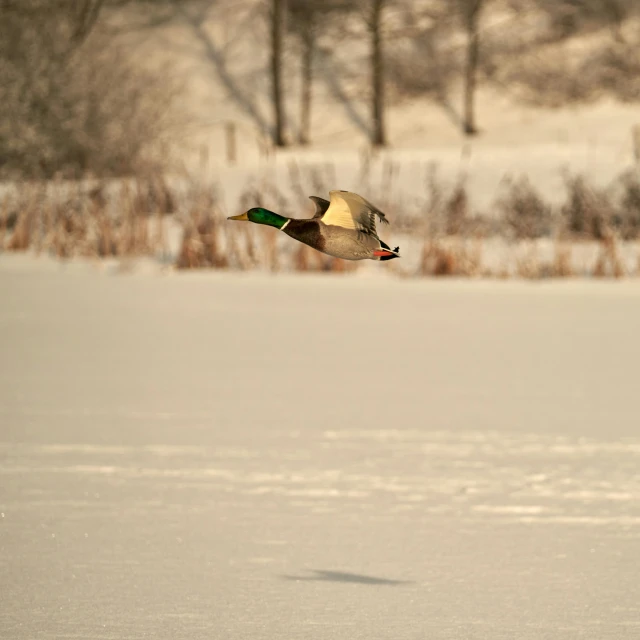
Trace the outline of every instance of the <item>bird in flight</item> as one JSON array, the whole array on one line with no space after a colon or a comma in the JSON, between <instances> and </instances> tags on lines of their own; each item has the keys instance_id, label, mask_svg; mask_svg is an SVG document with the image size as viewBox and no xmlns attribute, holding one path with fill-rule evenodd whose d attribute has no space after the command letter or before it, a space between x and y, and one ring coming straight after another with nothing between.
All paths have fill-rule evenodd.
<instances>
[{"instance_id":1,"label":"bird in flight","mask_svg":"<svg viewBox=\"0 0 640 640\"><path fill-rule=\"evenodd\" d=\"M392 249L378 237L376 226L376 217L382 224L389 224L384 213L358 194L340 190L332 190L330 194L330 201L316 196L309 196L316 206L314 217L307 219L288 218L261 207L252 208L242 214L230 217L227 219L246 221L275 227L291 237L321 252L341 259L354 260L370 259L384 261L400 257L398 247Z\"/></svg>"}]
</instances>

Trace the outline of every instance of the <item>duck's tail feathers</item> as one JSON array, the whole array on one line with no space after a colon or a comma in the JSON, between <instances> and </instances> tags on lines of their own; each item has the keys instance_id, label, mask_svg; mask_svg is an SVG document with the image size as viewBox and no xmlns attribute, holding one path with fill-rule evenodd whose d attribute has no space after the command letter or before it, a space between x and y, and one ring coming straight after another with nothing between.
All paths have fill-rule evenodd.
<instances>
[{"instance_id":1,"label":"duck's tail feathers","mask_svg":"<svg viewBox=\"0 0 640 640\"><path fill-rule=\"evenodd\" d=\"M378 252L374 252L374 256L375 255L379 256L380 261L390 260L396 258L400 258L399 251L399 246L392 250L387 244L380 240L382 251Z\"/></svg>"}]
</instances>

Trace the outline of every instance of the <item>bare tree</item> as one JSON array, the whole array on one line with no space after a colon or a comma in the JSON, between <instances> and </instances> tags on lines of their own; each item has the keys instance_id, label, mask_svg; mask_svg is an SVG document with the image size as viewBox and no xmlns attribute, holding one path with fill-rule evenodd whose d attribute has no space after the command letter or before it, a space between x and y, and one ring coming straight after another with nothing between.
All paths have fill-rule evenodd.
<instances>
[{"instance_id":1,"label":"bare tree","mask_svg":"<svg viewBox=\"0 0 640 640\"><path fill-rule=\"evenodd\" d=\"M475 117L475 99L479 58L479 21L481 10L485 4L485 0L458 0L461 10L467 39L464 72L464 97L463 120L463 130L465 134L470 136L478 133Z\"/></svg>"},{"instance_id":2,"label":"bare tree","mask_svg":"<svg viewBox=\"0 0 640 640\"><path fill-rule=\"evenodd\" d=\"M622 31L623 23L631 16L640 12L640 4L635 0L529 0L528 4L542 11L547 17L552 28L560 39L568 38L593 29L598 29L604 26L610 28L613 38L619 42L623 42L624 38Z\"/></svg>"},{"instance_id":3,"label":"bare tree","mask_svg":"<svg viewBox=\"0 0 640 640\"><path fill-rule=\"evenodd\" d=\"M614 39L620 42L624 42L624 37L622 31L622 26L625 20L631 12L632 6L627 0L601 0L605 14L611 27Z\"/></svg>"},{"instance_id":4,"label":"bare tree","mask_svg":"<svg viewBox=\"0 0 640 640\"><path fill-rule=\"evenodd\" d=\"M385 52L385 63L387 78L399 97L428 96L441 103L447 102L449 89L458 69L458 51L450 45L451 32L447 27L450 20L451 8L447 0L432 0L424 6L416 7L412 0L395 0L393 6L398 8L394 29L389 29L386 34L386 40L393 43Z\"/></svg>"},{"instance_id":5,"label":"bare tree","mask_svg":"<svg viewBox=\"0 0 640 640\"><path fill-rule=\"evenodd\" d=\"M300 106L299 113L300 121L298 142L303 145L309 144L311 140L311 124L314 70L318 47L318 39L325 29L331 29L332 25L331 18L338 17L346 13L352 8L348 0L288 0L289 22L291 29L297 36L301 45L300 70Z\"/></svg>"},{"instance_id":6,"label":"bare tree","mask_svg":"<svg viewBox=\"0 0 640 640\"><path fill-rule=\"evenodd\" d=\"M78 1L68 6L73 13L73 24L74 28L71 40L75 46L82 44L86 39L91 31L95 26L106 0L76 0Z\"/></svg>"},{"instance_id":7,"label":"bare tree","mask_svg":"<svg viewBox=\"0 0 640 640\"><path fill-rule=\"evenodd\" d=\"M0 84L3 88L3 99L0 103L0 171L7 175L46 177L56 174L77 175L89 170L103 174L129 173L141 162L149 159L152 146L159 141L169 108L173 83L167 72L161 82L152 74L137 67L121 47L104 33L98 24L102 0L87 0L81 4L74 0L22 0L2 3L3 18L0 22Z\"/></svg>"},{"instance_id":8,"label":"bare tree","mask_svg":"<svg viewBox=\"0 0 640 640\"><path fill-rule=\"evenodd\" d=\"M285 18L286 0L272 0L271 11L271 65L272 99L274 118L274 145L281 147L287 146L285 135L285 119L282 82L282 48L284 40L285 28L284 22Z\"/></svg>"},{"instance_id":9,"label":"bare tree","mask_svg":"<svg viewBox=\"0 0 640 640\"><path fill-rule=\"evenodd\" d=\"M313 62L315 43L313 19L313 14L309 14L308 19L303 22L303 52L301 66L301 80L300 124L299 137L299 144L306 145L310 143L311 120L312 83L313 71Z\"/></svg>"},{"instance_id":10,"label":"bare tree","mask_svg":"<svg viewBox=\"0 0 640 640\"><path fill-rule=\"evenodd\" d=\"M307 0L289 0L288 6L292 27L298 35L302 49L302 53L300 65L301 86L300 95L300 121L298 141L302 146L310 143L311 127L312 89L314 56L316 47L317 29L321 4Z\"/></svg>"},{"instance_id":11,"label":"bare tree","mask_svg":"<svg viewBox=\"0 0 640 640\"><path fill-rule=\"evenodd\" d=\"M382 19L387 0L371 0L371 4L367 24L370 40L370 67L372 96L371 94L372 132L372 145L377 146L385 146L387 142L385 122L385 91L384 58L382 33Z\"/></svg>"},{"instance_id":12,"label":"bare tree","mask_svg":"<svg viewBox=\"0 0 640 640\"><path fill-rule=\"evenodd\" d=\"M569 104L589 103L607 96L626 102L638 102L640 98L640 32L633 28L640 13L640 4L635 0L510 0L518 14L526 13L532 16L535 27L527 39L513 37L510 47L495 46L492 61L499 84L509 87L511 94L531 105L558 107ZM570 48L570 55L566 55L571 39L581 39L580 48ZM483 44L482 60L485 65L487 53ZM602 38L608 30L610 38Z\"/></svg>"},{"instance_id":13,"label":"bare tree","mask_svg":"<svg viewBox=\"0 0 640 640\"><path fill-rule=\"evenodd\" d=\"M170 35L167 40L168 46L177 46L181 53L197 57L206 61L224 89L237 106L256 126L260 132L275 142L276 128L260 106L257 92L253 86L249 86L244 77L231 67L230 44L235 40L225 41L226 33L220 34L211 28L221 16L242 13L227 0L105 0L108 6L128 9L126 22L117 25L114 31L132 33L164 28L173 24L179 24L189 30L193 42L187 45L176 45ZM259 2L244 3L244 22L252 27L266 28L266 38L260 40L257 46L261 47L260 56L271 51L273 6L276 0L263 0ZM277 58L282 58L282 44L279 39L276 45L281 48ZM260 77L271 79L272 74L261 72ZM282 105L282 75L281 71L279 85ZM280 0L282 6L286 6L286 0Z\"/></svg>"}]
</instances>

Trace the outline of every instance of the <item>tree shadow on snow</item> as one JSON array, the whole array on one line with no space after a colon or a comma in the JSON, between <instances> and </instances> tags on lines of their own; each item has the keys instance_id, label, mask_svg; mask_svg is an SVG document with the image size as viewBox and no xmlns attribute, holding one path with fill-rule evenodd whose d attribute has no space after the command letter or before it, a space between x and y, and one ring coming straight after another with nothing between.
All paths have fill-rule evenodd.
<instances>
[{"instance_id":1,"label":"tree shadow on snow","mask_svg":"<svg viewBox=\"0 0 640 640\"><path fill-rule=\"evenodd\" d=\"M360 114L357 107L352 100L343 86L337 71L334 66L334 61L330 53L323 49L319 49L318 56L322 62L319 66L319 72L323 77L327 86L334 98L342 104L348 117L355 126L369 138L372 136L372 129L364 116Z\"/></svg>"},{"instance_id":2,"label":"tree shadow on snow","mask_svg":"<svg viewBox=\"0 0 640 640\"><path fill-rule=\"evenodd\" d=\"M296 581L318 581L335 582L352 583L372 585L380 585L393 586L407 584L411 584L411 581L396 580L346 572L322 570L312 570L313 576L296 576L284 575L280 577L285 580Z\"/></svg>"},{"instance_id":3,"label":"tree shadow on snow","mask_svg":"<svg viewBox=\"0 0 640 640\"><path fill-rule=\"evenodd\" d=\"M452 103L447 95L442 95L438 97L437 102L443 109L447 115L454 126L458 129L463 129L464 121L461 113L458 112Z\"/></svg>"},{"instance_id":4,"label":"tree shadow on snow","mask_svg":"<svg viewBox=\"0 0 640 640\"><path fill-rule=\"evenodd\" d=\"M273 128L262 115L248 92L242 88L228 68L224 48L217 45L212 34L206 30L205 25L204 15L199 17L191 15L185 8L178 4L178 10L196 38L203 46L206 58L213 66L219 79L241 110L248 115L262 132L269 135L273 135Z\"/></svg>"}]
</instances>

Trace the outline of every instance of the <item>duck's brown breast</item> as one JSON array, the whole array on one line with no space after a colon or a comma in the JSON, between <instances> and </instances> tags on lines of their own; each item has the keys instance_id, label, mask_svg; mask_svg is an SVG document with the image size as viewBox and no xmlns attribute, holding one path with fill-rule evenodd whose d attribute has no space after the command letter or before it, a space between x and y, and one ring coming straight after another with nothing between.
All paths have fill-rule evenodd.
<instances>
[{"instance_id":1,"label":"duck's brown breast","mask_svg":"<svg viewBox=\"0 0 640 640\"><path fill-rule=\"evenodd\" d=\"M301 220L291 219L283 230L285 234L301 242L319 250L324 251L325 245L325 241L322 235L319 221L311 219L307 220Z\"/></svg>"}]
</instances>

